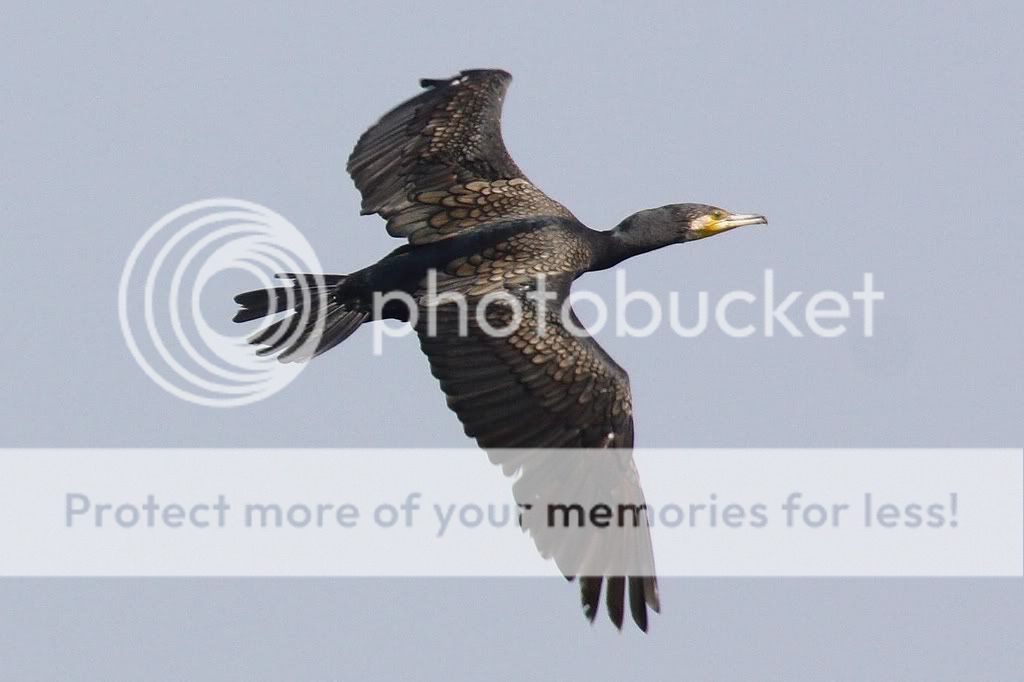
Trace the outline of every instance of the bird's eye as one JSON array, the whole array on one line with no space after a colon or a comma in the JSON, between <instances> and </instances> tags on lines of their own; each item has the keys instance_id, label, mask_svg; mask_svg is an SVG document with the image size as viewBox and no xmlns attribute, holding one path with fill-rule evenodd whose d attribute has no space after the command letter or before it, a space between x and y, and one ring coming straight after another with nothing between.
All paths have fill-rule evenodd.
<instances>
[{"instance_id":1,"label":"bird's eye","mask_svg":"<svg viewBox=\"0 0 1024 682\"><path fill-rule=\"evenodd\" d=\"M721 220L725 215L723 211L719 210L714 210L711 214L712 219L717 220Z\"/></svg>"}]
</instances>

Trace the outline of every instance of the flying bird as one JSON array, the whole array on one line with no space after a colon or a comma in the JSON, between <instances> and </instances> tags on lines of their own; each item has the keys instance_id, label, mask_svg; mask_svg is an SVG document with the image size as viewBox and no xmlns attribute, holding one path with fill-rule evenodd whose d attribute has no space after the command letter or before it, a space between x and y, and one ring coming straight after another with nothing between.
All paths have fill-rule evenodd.
<instances>
[{"instance_id":1,"label":"flying bird","mask_svg":"<svg viewBox=\"0 0 1024 682\"><path fill-rule=\"evenodd\" d=\"M584 273L608 269L636 255L767 221L762 215L738 214L706 204L673 204L634 213L609 230L597 231L582 224L571 211L536 187L511 159L500 133L501 106L512 76L503 70L466 70L451 78L421 80L422 92L389 112L360 137L346 167L362 197L362 213L382 216L389 234L408 241L372 265L348 275L284 274L291 286L242 293L234 299L242 306L234 319L243 322L289 310L293 313L257 332L249 341L283 361L305 361L341 343L364 323L389 318L413 323L433 373L466 432L507 472L523 474L515 487L517 500L537 497L526 482L578 475L589 460L540 456L551 448L611 448L618 456L614 477L596 476L612 497L642 504L643 496L631 454L634 441L631 395L627 373L585 332L570 308L562 315L573 282ZM646 631L649 609L661 610L651 556L648 570L636 575L588 575L558 561L568 579L579 579L585 616L594 621L604 582L606 607L615 626L622 626L627 595L633 620ZM472 304L491 294L493 301L481 319L464 319L457 305L427 301L447 294L459 294ZM416 302L416 310L392 300L375 311L374 295L403 292ZM644 523L628 550L651 555L649 531ZM534 538L542 552L558 559L558 549L538 530ZM551 304L530 295L542 287L551 294ZM434 304L432 328L424 311ZM494 328L512 332L495 335Z\"/></svg>"}]
</instances>

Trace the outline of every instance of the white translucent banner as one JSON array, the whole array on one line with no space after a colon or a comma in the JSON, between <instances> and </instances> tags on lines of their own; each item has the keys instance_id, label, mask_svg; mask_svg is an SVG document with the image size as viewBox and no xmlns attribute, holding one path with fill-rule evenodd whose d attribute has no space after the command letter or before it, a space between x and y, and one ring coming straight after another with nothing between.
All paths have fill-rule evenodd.
<instances>
[{"instance_id":1,"label":"white translucent banner","mask_svg":"<svg viewBox=\"0 0 1024 682\"><path fill-rule=\"evenodd\" d=\"M0 575L53 576L523 576L566 574L649 574L664 576L1019 576L1024 574L1024 452L1006 449L852 449L636 450L633 455L595 451L522 451L351 449L7 449L0 452Z\"/></svg>"}]
</instances>

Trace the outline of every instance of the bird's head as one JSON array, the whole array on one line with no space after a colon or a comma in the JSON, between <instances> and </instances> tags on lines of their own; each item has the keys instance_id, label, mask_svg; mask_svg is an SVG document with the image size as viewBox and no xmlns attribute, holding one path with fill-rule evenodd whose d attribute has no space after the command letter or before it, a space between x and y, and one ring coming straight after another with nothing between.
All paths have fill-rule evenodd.
<instances>
[{"instance_id":1,"label":"bird's head","mask_svg":"<svg viewBox=\"0 0 1024 682\"><path fill-rule=\"evenodd\" d=\"M622 258L670 245L702 239L743 226L768 223L763 215L733 213L711 205L688 203L668 205L641 211L630 216L620 223L611 233L614 240L624 249L616 258Z\"/></svg>"},{"instance_id":2,"label":"bird's head","mask_svg":"<svg viewBox=\"0 0 1024 682\"><path fill-rule=\"evenodd\" d=\"M716 235L743 226L768 223L763 215L734 213L712 205L687 203L669 205L653 211L664 211L667 215L667 222L678 231L677 241L692 241Z\"/></svg>"}]
</instances>

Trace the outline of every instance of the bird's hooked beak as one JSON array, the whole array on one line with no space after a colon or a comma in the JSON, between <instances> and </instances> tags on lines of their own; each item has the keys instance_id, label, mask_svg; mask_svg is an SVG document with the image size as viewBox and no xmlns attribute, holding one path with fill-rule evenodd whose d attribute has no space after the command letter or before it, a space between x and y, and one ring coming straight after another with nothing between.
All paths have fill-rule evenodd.
<instances>
[{"instance_id":1,"label":"bird's hooked beak","mask_svg":"<svg viewBox=\"0 0 1024 682\"><path fill-rule=\"evenodd\" d=\"M711 219L704 228L708 236L716 234L743 226L758 224L767 224L767 219L764 215L750 214L728 214L719 220Z\"/></svg>"}]
</instances>

